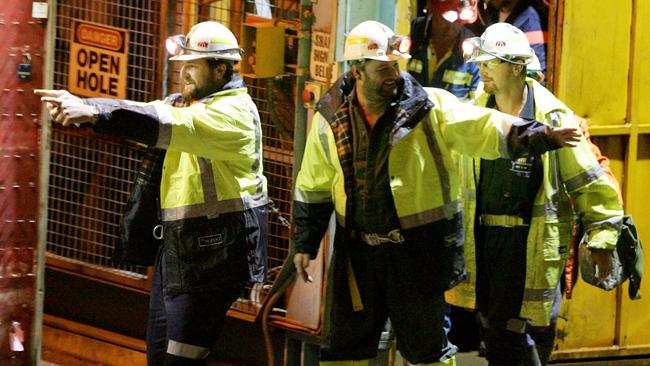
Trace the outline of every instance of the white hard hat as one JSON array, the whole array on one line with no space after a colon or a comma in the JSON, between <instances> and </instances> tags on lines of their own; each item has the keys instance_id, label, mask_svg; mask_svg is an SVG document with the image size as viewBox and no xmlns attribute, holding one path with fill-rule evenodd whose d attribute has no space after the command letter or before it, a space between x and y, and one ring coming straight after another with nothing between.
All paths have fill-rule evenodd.
<instances>
[{"instance_id":1,"label":"white hard hat","mask_svg":"<svg viewBox=\"0 0 650 366\"><path fill-rule=\"evenodd\" d=\"M528 65L527 66L527 76L531 77L532 78L541 83L544 81L545 77L542 71L541 64L537 56L533 52L533 56L532 59Z\"/></svg>"},{"instance_id":2,"label":"white hard hat","mask_svg":"<svg viewBox=\"0 0 650 366\"><path fill-rule=\"evenodd\" d=\"M179 35L168 37L166 43L167 51L173 56L169 60L180 61L187 61L201 59L222 59L236 61L241 60L241 54L243 51L239 46L234 34L226 27L218 22L210 21L206 21L197 24L193 26L187 36Z\"/></svg>"},{"instance_id":3,"label":"white hard hat","mask_svg":"<svg viewBox=\"0 0 650 366\"><path fill-rule=\"evenodd\" d=\"M354 60L369 59L383 61L389 61L403 59L408 59L411 57L409 53L411 43L408 37L395 35L391 29L383 24L376 21L364 21L352 29L346 37L344 49L343 60Z\"/></svg>"},{"instance_id":4,"label":"white hard hat","mask_svg":"<svg viewBox=\"0 0 650 366\"><path fill-rule=\"evenodd\" d=\"M495 23L487 28L481 36L467 39L463 47L464 51L469 62L480 62L498 58L511 63L525 65L529 63L533 59L534 53L525 34L518 28L508 23Z\"/></svg>"}]
</instances>

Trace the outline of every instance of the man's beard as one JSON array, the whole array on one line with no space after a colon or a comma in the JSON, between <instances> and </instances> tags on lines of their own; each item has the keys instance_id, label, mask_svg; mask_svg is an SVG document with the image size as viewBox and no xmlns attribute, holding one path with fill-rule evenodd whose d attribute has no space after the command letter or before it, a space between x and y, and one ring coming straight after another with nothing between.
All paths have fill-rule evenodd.
<instances>
[{"instance_id":1,"label":"man's beard","mask_svg":"<svg viewBox=\"0 0 650 366\"><path fill-rule=\"evenodd\" d=\"M397 89L397 83L394 88L389 88L385 86L383 82L379 83L366 79L363 89L365 96L368 101L372 106L377 108L381 107L385 107L394 97L396 93Z\"/></svg>"},{"instance_id":2,"label":"man's beard","mask_svg":"<svg viewBox=\"0 0 650 366\"><path fill-rule=\"evenodd\" d=\"M188 101L193 100L199 100L217 91L216 89L216 85L212 84L207 84L200 87L195 83L193 82L187 86L183 85L182 93L183 99Z\"/></svg>"}]
</instances>

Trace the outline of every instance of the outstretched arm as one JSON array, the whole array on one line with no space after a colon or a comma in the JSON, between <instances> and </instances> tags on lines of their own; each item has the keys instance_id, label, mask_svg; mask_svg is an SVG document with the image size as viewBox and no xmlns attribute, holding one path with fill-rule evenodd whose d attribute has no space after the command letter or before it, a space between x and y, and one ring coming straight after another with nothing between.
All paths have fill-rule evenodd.
<instances>
[{"instance_id":1,"label":"outstretched arm","mask_svg":"<svg viewBox=\"0 0 650 366\"><path fill-rule=\"evenodd\" d=\"M73 124L94 123L99 112L96 107L85 104L82 99L73 95L66 90L54 90L38 89L33 92L41 97L41 101L46 103L46 106L53 121L66 126Z\"/></svg>"},{"instance_id":2,"label":"outstretched arm","mask_svg":"<svg viewBox=\"0 0 650 366\"><path fill-rule=\"evenodd\" d=\"M508 158L515 158L526 153L540 155L545 152L563 147L575 147L581 136L575 127L571 126L567 127L554 128L537 121L527 121L492 109L461 103L451 94L443 90L427 88L430 99L438 108L433 109L431 118L434 123L434 128L438 128L448 146L452 149L467 156L487 159Z\"/></svg>"}]
</instances>

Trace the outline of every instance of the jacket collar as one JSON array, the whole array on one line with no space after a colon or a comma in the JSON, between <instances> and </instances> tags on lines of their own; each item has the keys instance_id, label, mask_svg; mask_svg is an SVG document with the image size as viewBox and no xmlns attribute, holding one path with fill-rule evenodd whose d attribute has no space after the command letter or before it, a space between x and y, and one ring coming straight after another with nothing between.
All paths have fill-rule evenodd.
<instances>
[{"instance_id":1,"label":"jacket collar","mask_svg":"<svg viewBox=\"0 0 650 366\"><path fill-rule=\"evenodd\" d=\"M526 82L532 90L535 102L535 113L536 119L541 120L541 117L549 114L549 113L557 111L563 113L568 113L569 108L552 94L549 90L544 87L532 78L526 78ZM480 93L478 90L475 98L476 102L476 105L482 106L486 106L491 95L487 93L481 88Z\"/></svg>"},{"instance_id":2,"label":"jacket collar","mask_svg":"<svg viewBox=\"0 0 650 366\"><path fill-rule=\"evenodd\" d=\"M231 79L219 90L199 100L199 102L207 102L213 98L219 95L232 94L236 94L242 91L246 91L246 86L244 82L242 77L237 73L233 73Z\"/></svg>"},{"instance_id":3,"label":"jacket collar","mask_svg":"<svg viewBox=\"0 0 650 366\"><path fill-rule=\"evenodd\" d=\"M406 126L412 127L416 125L429 110L433 107L433 103L429 100L426 92L418 82L408 73L401 72L401 77L395 98L391 101L391 105L398 108L396 115L395 128ZM319 113L330 123L335 120L335 114L345 107L353 91L356 80L352 76L351 71L340 77L333 86L319 101L316 108Z\"/></svg>"},{"instance_id":4,"label":"jacket collar","mask_svg":"<svg viewBox=\"0 0 650 366\"><path fill-rule=\"evenodd\" d=\"M246 85L240 75L235 73L232 77L230 81L224 85L222 89L207 96L199 100L199 102L206 102L213 98L221 93L235 91L238 89L245 89ZM184 100L181 93L173 93L168 96L164 99L165 103L169 104L175 107L186 107L190 105L190 103Z\"/></svg>"}]
</instances>

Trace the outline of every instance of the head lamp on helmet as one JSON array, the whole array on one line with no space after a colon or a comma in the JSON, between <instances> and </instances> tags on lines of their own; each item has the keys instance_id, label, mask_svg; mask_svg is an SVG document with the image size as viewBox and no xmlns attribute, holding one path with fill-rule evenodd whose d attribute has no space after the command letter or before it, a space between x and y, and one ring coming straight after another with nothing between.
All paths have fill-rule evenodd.
<instances>
[{"instance_id":1,"label":"head lamp on helmet","mask_svg":"<svg viewBox=\"0 0 650 366\"><path fill-rule=\"evenodd\" d=\"M243 51L239 46L236 39L230 30L221 24L213 21L198 23L192 28L186 37L183 35L177 35L168 37L165 44L167 51L172 56L169 60L180 61L186 61L211 58L237 61L241 60L241 54Z\"/></svg>"},{"instance_id":2,"label":"head lamp on helmet","mask_svg":"<svg viewBox=\"0 0 650 366\"><path fill-rule=\"evenodd\" d=\"M534 53L525 34L519 28L507 23L496 23L487 28L481 37L474 37L466 39L463 43L462 47L466 60L470 62L477 62L488 61L497 58L513 64L526 65L531 62Z\"/></svg>"},{"instance_id":3,"label":"head lamp on helmet","mask_svg":"<svg viewBox=\"0 0 650 366\"><path fill-rule=\"evenodd\" d=\"M181 54L185 45L185 36L181 34L179 35L169 36L166 40L165 45L167 52L172 56L176 56Z\"/></svg>"},{"instance_id":4,"label":"head lamp on helmet","mask_svg":"<svg viewBox=\"0 0 650 366\"><path fill-rule=\"evenodd\" d=\"M390 46L390 52L396 55L402 55L409 54L412 43L410 37L406 36L401 36L395 35L391 37Z\"/></svg>"}]
</instances>

